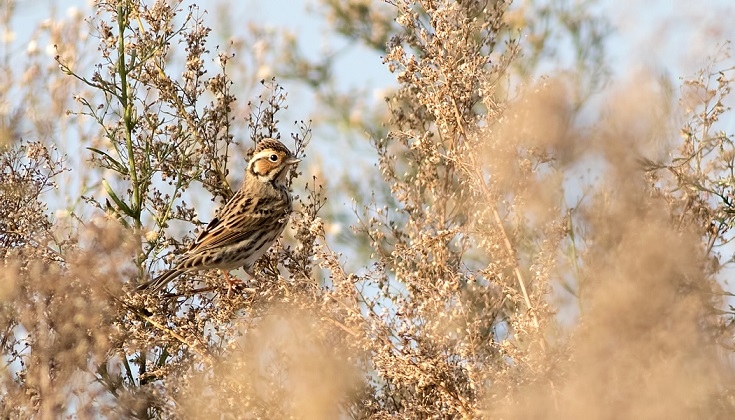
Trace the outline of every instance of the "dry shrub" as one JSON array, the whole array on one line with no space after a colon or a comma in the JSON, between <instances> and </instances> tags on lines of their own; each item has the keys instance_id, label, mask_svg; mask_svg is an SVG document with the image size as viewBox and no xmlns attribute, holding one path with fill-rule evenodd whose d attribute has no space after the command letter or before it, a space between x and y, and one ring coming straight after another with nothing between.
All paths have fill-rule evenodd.
<instances>
[{"instance_id":1,"label":"dry shrub","mask_svg":"<svg viewBox=\"0 0 735 420\"><path fill-rule=\"evenodd\" d=\"M731 314L716 316L714 308L723 307L715 278L720 258L715 247L727 245L732 212L726 172L734 167L730 136L712 134L731 80L708 76L691 83L707 112L693 106L682 147L672 162L655 162L670 151L673 114L665 89L641 73L612 89L601 117L586 129L579 125L581 91L600 82L597 72L584 81L559 75L520 87L516 98L503 85L512 78L522 44L507 17L508 1L390 1L395 20L363 3L328 2L341 32L362 15L381 21L359 32L372 46L392 35L383 58L399 83L385 100L391 116L373 132L381 181L371 199L355 197L362 208L347 252L363 264L354 272L325 236L325 192L314 179L303 186L299 172L293 174L294 188L302 192L286 235L257 265L246 294L227 294L218 272L188 273L162 295L135 294L133 287L171 263L199 231L204 211L191 203L199 197L226 200L253 142L267 136L280 138L279 114L286 105L286 92L272 80L248 92L247 119L233 119L236 101L228 71L237 59L226 49L210 52L206 14L194 6L184 11L165 2L118 1L98 3L90 27L100 43L98 66L78 66L76 51L63 47L57 59L62 71L84 86L77 111L95 122L99 133L87 142L94 167L87 174L101 189L85 193L85 217L69 211L63 230L47 213L43 194L63 167L44 146L12 146L16 123L4 118L2 160L0 222L3 262L0 309L2 354L9 363L2 373L2 414L7 417L240 418L479 418L728 417L733 411L729 387L731 368L720 356L716 342L726 343ZM303 157L311 135L309 123L300 123L292 136L297 155ZM369 256L358 255L359 244L368 244Z\"/></svg>"},{"instance_id":2,"label":"dry shrub","mask_svg":"<svg viewBox=\"0 0 735 420\"><path fill-rule=\"evenodd\" d=\"M679 224L669 202L656 197L648 182L640 156L660 155L670 130L668 99L655 89L633 89L637 87L656 85L649 79L642 77L612 89L609 111L589 136L573 136L569 146L585 151L578 162L564 162L569 165L595 162L595 183L586 193L591 195L574 211L574 226L584 226L584 234L572 245L579 252L571 255L580 271L575 288L580 307L579 320L559 353L549 360L548 372L533 383L519 386L502 406L490 409L491 417L514 418L563 418L598 419L614 417L629 418L726 418L733 410L722 405L721 396L731 379L729 368L719 356L712 334L716 321L713 296L719 290L708 269L696 226ZM527 115L533 121L548 117L542 113Z\"/></svg>"},{"instance_id":3,"label":"dry shrub","mask_svg":"<svg viewBox=\"0 0 735 420\"><path fill-rule=\"evenodd\" d=\"M175 398L182 403L179 411L192 418L206 418L214 412L235 418L243 416L318 419L338 417L342 406L353 397L358 381L358 373L350 360L350 353L337 341L325 335L327 331L321 321L310 314L289 308L278 309L273 308L258 323L242 331L242 336L230 344L228 356L218 361L208 370L194 374L188 379L188 383ZM202 404L200 399L202 395L206 396L207 404Z\"/></svg>"},{"instance_id":4,"label":"dry shrub","mask_svg":"<svg viewBox=\"0 0 735 420\"><path fill-rule=\"evenodd\" d=\"M3 416L31 417L37 411L45 418L52 418L56 414L76 412L82 415L104 412L105 400L102 396L109 391L97 382L95 372L114 351L113 343L123 332L116 328L115 321L124 308L113 296L119 295L123 285L135 270L131 262L135 241L117 224L100 221L98 226L92 225L80 233L80 246L64 249L64 261L47 258L40 249L48 244L15 248L6 255L2 272L3 295L1 303L3 324L2 342L4 355L10 363L4 372L1 385L5 392L2 404Z\"/></svg>"},{"instance_id":5,"label":"dry shrub","mask_svg":"<svg viewBox=\"0 0 735 420\"><path fill-rule=\"evenodd\" d=\"M488 169L499 193L515 201L520 215L526 219L523 223L528 223L537 228L553 225L559 214L559 207L563 200L565 172L547 164L552 161L561 166L572 166L582 158L584 145L579 145L578 132L571 128L573 113L569 99L570 91L561 80L544 79L538 83L525 88L519 98L509 103L494 131L480 135L481 143L477 144L483 156L479 164Z\"/></svg>"}]
</instances>

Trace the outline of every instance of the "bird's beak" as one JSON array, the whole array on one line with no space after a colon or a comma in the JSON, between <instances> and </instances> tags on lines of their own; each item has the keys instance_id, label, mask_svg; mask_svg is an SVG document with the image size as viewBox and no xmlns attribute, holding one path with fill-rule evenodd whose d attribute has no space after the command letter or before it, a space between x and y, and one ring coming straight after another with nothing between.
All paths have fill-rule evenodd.
<instances>
[{"instance_id":1,"label":"bird's beak","mask_svg":"<svg viewBox=\"0 0 735 420\"><path fill-rule=\"evenodd\" d=\"M295 158L291 158L286 161L286 164L290 165L294 165L302 161L300 160L302 159Z\"/></svg>"}]
</instances>

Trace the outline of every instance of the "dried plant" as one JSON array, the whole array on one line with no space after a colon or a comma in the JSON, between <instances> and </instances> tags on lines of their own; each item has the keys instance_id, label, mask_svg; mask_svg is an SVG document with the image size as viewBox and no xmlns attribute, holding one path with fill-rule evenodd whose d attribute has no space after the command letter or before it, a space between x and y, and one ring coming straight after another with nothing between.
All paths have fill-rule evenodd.
<instances>
[{"instance_id":1,"label":"dried plant","mask_svg":"<svg viewBox=\"0 0 735 420\"><path fill-rule=\"evenodd\" d=\"M0 376L0 411L4 417L153 418L525 418L702 417L729 418L734 411L729 358L733 313L723 279L732 259L728 255L733 158L732 135L724 131L733 70L726 45L702 73L684 83L681 115L676 110L670 88L641 73L604 91L608 104L592 127L581 127L576 118L590 95L604 84L603 36L588 3L565 17L561 8L511 9L509 1L392 1L379 5L361 1L321 3L336 30L382 52L385 65L397 78L383 105L353 124L369 130L379 171L364 174L363 183L340 188L324 167L308 180L298 170L290 175L296 208L285 235L259 262L243 293L229 293L217 271L182 274L168 294L140 294L135 287L168 267L187 248L214 207L230 198L254 145L265 137L281 138L288 93L274 80L235 82L230 74L276 56L256 49L252 58L238 42L213 49L205 11L179 3L120 0L95 3L93 17L45 26L55 47L55 119L22 109L0 108L0 233L3 270L0 274L0 342L5 364ZM552 56L542 24L550 15L562 19L578 50L577 73L561 72L533 81L543 59ZM357 100L330 93L318 83L330 75L331 61L307 63L289 42L280 64L300 62L288 75L314 87L326 108L342 116ZM326 200L367 189L374 194L354 194L358 222L337 241L329 229L342 222ZM298 122L287 143L298 158L313 153L311 123ZM19 92L33 109L39 101L31 82ZM60 135L74 136L74 147L53 146ZM52 70L31 50L35 72ZM589 167L594 178L575 181L580 169ZM88 42L100 43L95 56L83 51ZM253 26L248 32L263 42L268 36ZM518 30L543 39L522 42ZM682 118L684 141L673 141ZM83 146L84 157L69 152ZM75 175L80 185L65 185ZM73 40L83 30L91 36Z\"/></svg>"}]
</instances>

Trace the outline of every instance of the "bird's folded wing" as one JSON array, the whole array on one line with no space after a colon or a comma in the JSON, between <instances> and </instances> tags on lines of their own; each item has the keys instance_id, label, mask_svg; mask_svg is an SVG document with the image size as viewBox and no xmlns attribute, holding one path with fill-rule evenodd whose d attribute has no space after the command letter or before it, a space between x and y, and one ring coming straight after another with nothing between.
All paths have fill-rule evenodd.
<instances>
[{"instance_id":1,"label":"bird's folded wing","mask_svg":"<svg viewBox=\"0 0 735 420\"><path fill-rule=\"evenodd\" d=\"M196 251L202 251L211 249L222 248L252 239L259 229L263 218L253 214L247 215L237 215L242 219L234 223L217 218L213 219L207 227L200 234L192 245L189 252Z\"/></svg>"}]
</instances>

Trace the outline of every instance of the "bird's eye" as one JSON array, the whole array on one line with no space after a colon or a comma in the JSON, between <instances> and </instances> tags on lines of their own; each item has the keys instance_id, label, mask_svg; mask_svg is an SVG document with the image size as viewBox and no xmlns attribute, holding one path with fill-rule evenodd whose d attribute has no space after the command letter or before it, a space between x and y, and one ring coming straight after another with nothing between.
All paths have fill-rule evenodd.
<instances>
[{"instance_id":1,"label":"bird's eye","mask_svg":"<svg viewBox=\"0 0 735 420\"><path fill-rule=\"evenodd\" d=\"M278 160L278 156L275 154L273 154L269 156L269 160L272 162L277 162Z\"/></svg>"}]
</instances>

